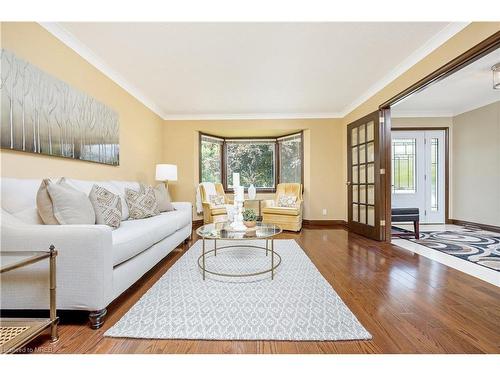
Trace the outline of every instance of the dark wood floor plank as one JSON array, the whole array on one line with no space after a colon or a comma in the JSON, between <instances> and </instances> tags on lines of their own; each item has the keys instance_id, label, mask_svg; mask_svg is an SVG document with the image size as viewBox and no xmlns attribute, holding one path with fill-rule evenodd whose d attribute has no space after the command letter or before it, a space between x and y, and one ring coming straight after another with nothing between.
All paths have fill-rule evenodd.
<instances>
[{"instance_id":1,"label":"dark wood floor plank","mask_svg":"<svg viewBox=\"0 0 500 375\"><path fill-rule=\"evenodd\" d=\"M341 229L303 229L301 233L282 233L279 238L295 239L358 319L374 337L370 340L317 342L269 341L148 340L104 337L104 332L116 323L163 274L181 257L187 247L180 248L169 255L108 307L108 315L104 326L95 332L89 328L85 320L66 322L64 315L60 327L60 341L55 344L48 344L48 335L44 335L30 344L31 348L40 348L42 352L73 353L269 353L488 353L500 353L500 289L471 276L390 244L376 242ZM198 239L194 236L192 244Z\"/></svg>"}]
</instances>

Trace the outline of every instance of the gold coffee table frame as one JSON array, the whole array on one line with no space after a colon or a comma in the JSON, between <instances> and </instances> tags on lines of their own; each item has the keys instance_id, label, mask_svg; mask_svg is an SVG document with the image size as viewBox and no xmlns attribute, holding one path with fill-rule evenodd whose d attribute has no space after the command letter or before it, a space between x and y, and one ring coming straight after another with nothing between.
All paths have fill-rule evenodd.
<instances>
[{"instance_id":1,"label":"gold coffee table frame","mask_svg":"<svg viewBox=\"0 0 500 375\"><path fill-rule=\"evenodd\" d=\"M0 353L4 354L9 353L14 353L32 340L37 337L48 328L50 327L51 343L58 342L58 326L59 320L56 309L56 263L57 251L52 244L48 251L4 251L0 253L0 257L7 257L11 256L20 259L0 265L0 274L15 270L41 261L45 259L49 259L49 293L50 297L49 308L49 318L0 318L0 328L2 335L0 343Z\"/></svg>"},{"instance_id":2,"label":"gold coffee table frame","mask_svg":"<svg viewBox=\"0 0 500 375\"><path fill-rule=\"evenodd\" d=\"M207 273L218 276L229 277L248 277L271 273L271 278L273 281L276 268L280 265L282 260L280 255L274 249L274 237L278 234L282 232L281 228L273 224L257 223L255 229L242 232L236 232L229 230L228 223L218 223L206 224L196 230L196 232L202 239L202 253L197 260L198 265L202 272L204 281ZM232 249L233 248L245 248L265 250L267 257L270 253L270 268L258 272L239 274L229 274L217 272L207 269L205 260L207 255L213 253L216 258L217 251L224 249ZM249 244L231 245L217 247L217 240L241 241L244 240L266 240L266 246L248 245ZM207 251L206 240L214 240L214 248Z\"/></svg>"}]
</instances>

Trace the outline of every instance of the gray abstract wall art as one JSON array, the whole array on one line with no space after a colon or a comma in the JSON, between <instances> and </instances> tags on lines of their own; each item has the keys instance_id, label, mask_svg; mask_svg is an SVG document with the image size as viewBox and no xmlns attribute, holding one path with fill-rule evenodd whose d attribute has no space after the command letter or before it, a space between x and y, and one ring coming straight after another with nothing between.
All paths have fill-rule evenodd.
<instances>
[{"instance_id":1,"label":"gray abstract wall art","mask_svg":"<svg viewBox=\"0 0 500 375\"><path fill-rule=\"evenodd\" d=\"M10 51L2 48L0 63L1 76L0 87L1 148L90 161L119 166L119 123L117 113L102 103L62 81L42 71L33 65L17 57Z\"/></svg>"}]
</instances>

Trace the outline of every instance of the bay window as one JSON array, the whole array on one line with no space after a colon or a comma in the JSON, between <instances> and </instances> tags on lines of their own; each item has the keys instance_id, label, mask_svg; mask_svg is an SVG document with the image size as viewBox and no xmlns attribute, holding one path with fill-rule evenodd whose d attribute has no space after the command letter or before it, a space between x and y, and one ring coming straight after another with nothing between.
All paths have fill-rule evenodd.
<instances>
[{"instance_id":1,"label":"bay window","mask_svg":"<svg viewBox=\"0 0 500 375\"><path fill-rule=\"evenodd\" d=\"M231 192L233 187L232 177L234 173L240 173L240 184L247 187L253 184L259 192L274 192L278 183L285 182L292 182L303 183L303 132L280 137L264 138L224 138L200 133L200 182L222 182L225 191Z\"/></svg>"}]
</instances>

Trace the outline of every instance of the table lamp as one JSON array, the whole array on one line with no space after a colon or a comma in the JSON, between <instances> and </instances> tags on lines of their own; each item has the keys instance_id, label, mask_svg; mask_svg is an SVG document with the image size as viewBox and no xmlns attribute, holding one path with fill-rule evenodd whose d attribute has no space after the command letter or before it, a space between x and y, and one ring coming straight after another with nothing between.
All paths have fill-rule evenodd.
<instances>
[{"instance_id":1,"label":"table lamp","mask_svg":"<svg viewBox=\"0 0 500 375\"><path fill-rule=\"evenodd\" d=\"M177 165L167 164L157 164L156 167L156 175L155 179L158 181L163 181L166 185L167 189L168 187L168 181L177 181Z\"/></svg>"}]
</instances>

